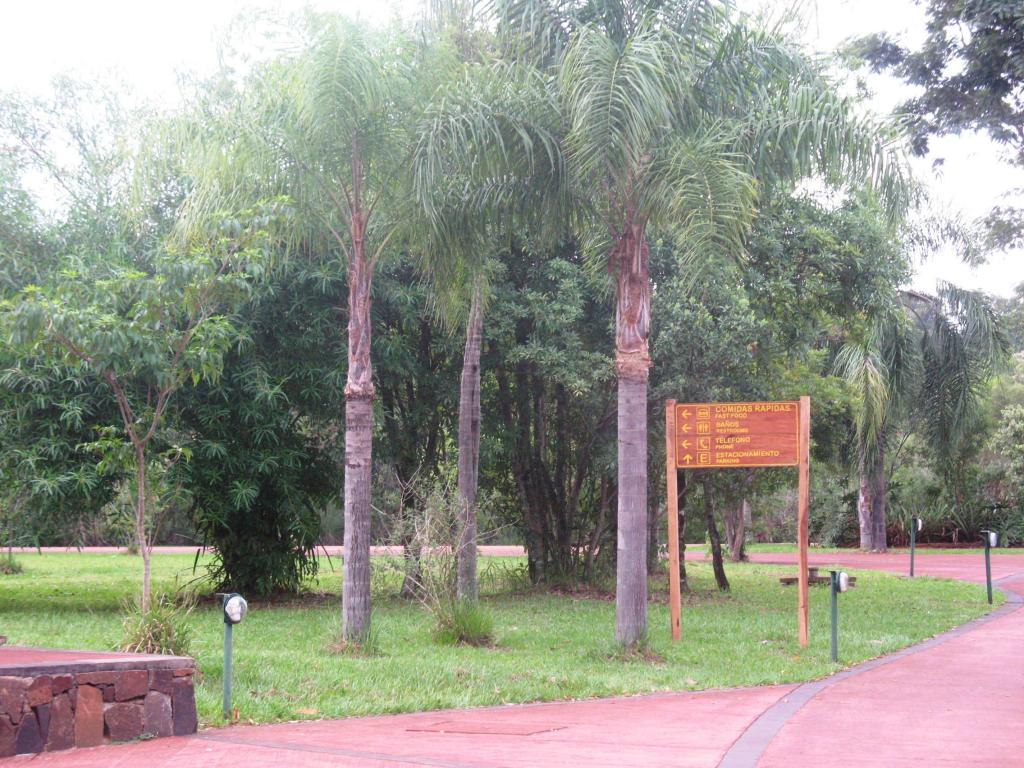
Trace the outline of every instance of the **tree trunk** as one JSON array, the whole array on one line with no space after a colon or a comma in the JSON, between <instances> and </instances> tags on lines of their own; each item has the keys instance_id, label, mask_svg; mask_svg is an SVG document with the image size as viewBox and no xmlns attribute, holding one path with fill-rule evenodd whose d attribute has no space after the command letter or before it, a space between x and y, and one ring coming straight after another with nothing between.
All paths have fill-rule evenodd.
<instances>
[{"instance_id":1,"label":"tree trunk","mask_svg":"<svg viewBox=\"0 0 1024 768\"><path fill-rule=\"evenodd\" d=\"M875 460L872 465L870 482L871 488L871 506L873 537L873 550L884 553L887 549L887 532L886 509L887 483L885 468L885 453L883 448L879 446Z\"/></svg>"},{"instance_id":2,"label":"tree trunk","mask_svg":"<svg viewBox=\"0 0 1024 768\"><path fill-rule=\"evenodd\" d=\"M646 560L647 496L647 387L650 363L648 340L650 325L650 285L647 248L643 223L627 215L627 227L617 236L608 267L617 275L616 302L616 370L618 382L618 488L616 590L616 640L629 647L646 641L647 619L647 564Z\"/></svg>"},{"instance_id":3,"label":"tree trunk","mask_svg":"<svg viewBox=\"0 0 1024 768\"><path fill-rule=\"evenodd\" d=\"M721 591L728 591L730 586L724 570L723 558L720 537L715 518L712 482L709 474L703 473L701 478L705 516L705 520L710 541L712 554L713 568L717 586Z\"/></svg>"},{"instance_id":4,"label":"tree trunk","mask_svg":"<svg viewBox=\"0 0 1024 768\"><path fill-rule=\"evenodd\" d=\"M665 504L660 502L651 504L647 522L647 566L649 574L661 573L661 562L659 557L658 538L658 532L661 520L665 517Z\"/></svg>"},{"instance_id":5,"label":"tree trunk","mask_svg":"<svg viewBox=\"0 0 1024 768\"><path fill-rule=\"evenodd\" d=\"M874 532L872 507L871 484L866 465L862 460L860 467L857 507L860 537L860 549L864 551L871 551L874 547Z\"/></svg>"},{"instance_id":6,"label":"tree trunk","mask_svg":"<svg viewBox=\"0 0 1024 768\"><path fill-rule=\"evenodd\" d=\"M467 326L463 365L460 384L458 443L458 486L460 506L460 534L457 557L457 594L460 600L476 602L478 597L477 570L477 515L476 502L478 486L480 434L480 361L482 341L482 313L480 288L474 289Z\"/></svg>"},{"instance_id":7,"label":"tree trunk","mask_svg":"<svg viewBox=\"0 0 1024 768\"><path fill-rule=\"evenodd\" d=\"M726 534L730 551L730 559L734 562L741 562L746 559L745 548L746 523L750 515L750 505L748 499L744 498L735 506L729 509L725 516Z\"/></svg>"},{"instance_id":8,"label":"tree trunk","mask_svg":"<svg viewBox=\"0 0 1024 768\"><path fill-rule=\"evenodd\" d=\"M616 638L619 643L630 646L643 642L646 637L647 585L646 541L647 521L646 445L647 379L624 378L620 373L618 388L618 525L616 579Z\"/></svg>"},{"instance_id":9,"label":"tree trunk","mask_svg":"<svg viewBox=\"0 0 1024 768\"><path fill-rule=\"evenodd\" d=\"M146 531L146 516L145 512L146 492L145 447L137 443L135 447L137 495L135 514L136 532L136 539L143 562L143 578L141 602L141 609L143 613L149 612L151 593L151 574L150 551L147 540Z\"/></svg>"},{"instance_id":10,"label":"tree trunk","mask_svg":"<svg viewBox=\"0 0 1024 768\"><path fill-rule=\"evenodd\" d=\"M349 268L348 369L345 391L346 409L344 503L343 640L362 644L369 636L371 611L370 576L370 518L372 462L373 404L374 393L370 352L371 331L370 314L371 299L370 294L372 274L363 252L362 242L364 221L356 214L352 223L354 247L353 258Z\"/></svg>"},{"instance_id":11,"label":"tree trunk","mask_svg":"<svg viewBox=\"0 0 1024 768\"><path fill-rule=\"evenodd\" d=\"M600 482L600 498L597 519L590 534L584 563L583 580L589 584L594 578L594 567L601 541L607 526L613 493L610 480L602 476Z\"/></svg>"}]
</instances>

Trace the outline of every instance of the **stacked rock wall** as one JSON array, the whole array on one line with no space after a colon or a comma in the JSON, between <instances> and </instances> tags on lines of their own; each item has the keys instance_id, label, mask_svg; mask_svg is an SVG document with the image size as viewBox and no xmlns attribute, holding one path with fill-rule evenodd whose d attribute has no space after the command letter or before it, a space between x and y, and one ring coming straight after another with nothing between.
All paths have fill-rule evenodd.
<instances>
[{"instance_id":1,"label":"stacked rock wall","mask_svg":"<svg viewBox=\"0 0 1024 768\"><path fill-rule=\"evenodd\" d=\"M193 734L198 729L193 683L194 667L160 668L118 668L47 674L42 669L28 676L0 676L0 757L99 745L109 741L126 741L138 738Z\"/></svg>"}]
</instances>

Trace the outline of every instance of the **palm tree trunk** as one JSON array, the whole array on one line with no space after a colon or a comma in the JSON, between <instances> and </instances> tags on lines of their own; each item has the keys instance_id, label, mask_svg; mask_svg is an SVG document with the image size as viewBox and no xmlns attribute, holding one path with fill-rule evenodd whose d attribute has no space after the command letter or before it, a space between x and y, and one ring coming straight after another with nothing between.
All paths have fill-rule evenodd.
<instances>
[{"instance_id":1,"label":"palm tree trunk","mask_svg":"<svg viewBox=\"0 0 1024 768\"><path fill-rule=\"evenodd\" d=\"M880 445L872 465L870 482L871 488L871 505L873 536L873 550L884 553L887 549L887 532L886 509L887 483L885 471L885 451Z\"/></svg>"},{"instance_id":2,"label":"palm tree trunk","mask_svg":"<svg viewBox=\"0 0 1024 768\"><path fill-rule=\"evenodd\" d=\"M480 361L482 342L482 313L480 288L474 290L467 326L463 365L460 384L458 447L458 488L460 504L460 534L457 557L457 594L460 600L476 602L478 597L477 572L477 516L476 503L478 484L480 432Z\"/></svg>"},{"instance_id":3,"label":"palm tree trunk","mask_svg":"<svg viewBox=\"0 0 1024 768\"><path fill-rule=\"evenodd\" d=\"M616 578L616 640L629 647L646 641L647 617L647 562L646 558L647 506L647 387L650 363L648 344L651 294L648 264L648 250L642 224L631 221L616 241L609 265L618 276L616 295L616 368L618 383L618 528Z\"/></svg>"},{"instance_id":4,"label":"palm tree trunk","mask_svg":"<svg viewBox=\"0 0 1024 768\"><path fill-rule=\"evenodd\" d=\"M857 503L857 508L860 536L860 549L864 551L871 551L874 547L874 531L872 506L871 483L866 462L862 460L858 477L859 483Z\"/></svg>"},{"instance_id":5,"label":"palm tree trunk","mask_svg":"<svg viewBox=\"0 0 1024 768\"><path fill-rule=\"evenodd\" d=\"M360 219L354 216L353 226L355 247L349 271L348 370L345 390L346 406L344 508L343 639L350 642L363 643L369 635L371 610L370 579L370 517L372 458L373 402L374 393L370 352L371 330L370 314L372 273L363 251Z\"/></svg>"}]
</instances>

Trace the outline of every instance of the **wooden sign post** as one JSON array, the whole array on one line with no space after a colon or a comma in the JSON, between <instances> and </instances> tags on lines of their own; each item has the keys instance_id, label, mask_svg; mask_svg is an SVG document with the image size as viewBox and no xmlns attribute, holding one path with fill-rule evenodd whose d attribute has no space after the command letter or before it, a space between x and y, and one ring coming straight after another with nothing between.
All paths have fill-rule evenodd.
<instances>
[{"instance_id":1,"label":"wooden sign post","mask_svg":"<svg viewBox=\"0 0 1024 768\"><path fill-rule=\"evenodd\" d=\"M669 400L666 404L666 462L667 496L666 502L669 545L669 592L671 635L673 640L677 641L681 639L681 604L680 563L677 479L675 401Z\"/></svg>"},{"instance_id":2,"label":"wooden sign post","mask_svg":"<svg viewBox=\"0 0 1024 768\"><path fill-rule=\"evenodd\" d=\"M799 466L799 480L797 527L798 547L798 616L800 645L808 644L808 551L810 407L810 398L805 396L798 401L771 402L679 404L672 400L666 401L666 460L671 632L674 641L681 638L681 597L680 593L677 470L708 469Z\"/></svg>"}]
</instances>

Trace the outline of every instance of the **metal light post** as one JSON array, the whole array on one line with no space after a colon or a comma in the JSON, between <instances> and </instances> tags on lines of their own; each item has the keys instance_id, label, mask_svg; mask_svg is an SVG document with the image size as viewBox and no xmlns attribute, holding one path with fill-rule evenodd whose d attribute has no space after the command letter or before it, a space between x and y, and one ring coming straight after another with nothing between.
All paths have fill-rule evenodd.
<instances>
[{"instance_id":1,"label":"metal light post","mask_svg":"<svg viewBox=\"0 0 1024 768\"><path fill-rule=\"evenodd\" d=\"M239 593L228 593L222 595L223 618L225 627L223 663L223 716L225 720L229 720L231 715L232 670L232 640L233 626L241 622L247 613L247 601Z\"/></svg>"},{"instance_id":2,"label":"metal light post","mask_svg":"<svg viewBox=\"0 0 1024 768\"><path fill-rule=\"evenodd\" d=\"M987 595L988 603L991 605L993 601L990 554L990 549L998 544L998 536L997 532L987 530L983 530L985 560L986 574Z\"/></svg>"},{"instance_id":3,"label":"metal light post","mask_svg":"<svg viewBox=\"0 0 1024 768\"><path fill-rule=\"evenodd\" d=\"M921 530L923 521L916 516L912 516L911 520L910 531L910 578L914 577L914 573L916 545L916 534Z\"/></svg>"},{"instance_id":4,"label":"metal light post","mask_svg":"<svg viewBox=\"0 0 1024 768\"><path fill-rule=\"evenodd\" d=\"M830 571L831 579L831 661L835 663L838 659L838 593L847 591L849 587L849 577L846 572L838 571Z\"/></svg>"}]
</instances>

